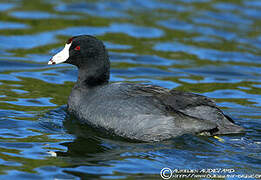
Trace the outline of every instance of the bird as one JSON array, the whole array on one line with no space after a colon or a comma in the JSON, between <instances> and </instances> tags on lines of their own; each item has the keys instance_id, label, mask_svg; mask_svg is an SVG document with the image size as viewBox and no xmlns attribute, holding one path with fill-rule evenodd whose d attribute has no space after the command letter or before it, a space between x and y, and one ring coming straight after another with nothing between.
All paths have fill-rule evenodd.
<instances>
[{"instance_id":1,"label":"bird","mask_svg":"<svg viewBox=\"0 0 261 180\"><path fill-rule=\"evenodd\" d=\"M103 42L94 36L90 35L77 35L68 39L63 49L49 60L48 64L52 65L56 64L67 63L78 67L78 77L69 97L67 104L67 109L68 113L74 115L81 124L91 126L127 139L148 142L155 142L175 138L186 134L210 136L243 133L244 128L236 124L232 118L224 114L212 99L205 96L189 92L185 92L172 89L172 90L152 84L117 82L112 83L109 81L110 77L110 61L108 52Z\"/></svg>"}]
</instances>

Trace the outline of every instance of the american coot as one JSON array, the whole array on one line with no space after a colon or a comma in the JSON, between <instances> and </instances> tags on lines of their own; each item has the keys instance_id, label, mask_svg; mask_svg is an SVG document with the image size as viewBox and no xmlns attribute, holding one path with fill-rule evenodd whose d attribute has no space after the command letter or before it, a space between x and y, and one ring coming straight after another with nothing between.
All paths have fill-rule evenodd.
<instances>
[{"instance_id":1,"label":"american coot","mask_svg":"<svg viewBox=\"0 0 261 180\"><path fill-rule=\"evenodd\" d=\"M89 35L81 35L70 38L67 42L63 50L51 58L48 64L68 63L78 67L78 80L73 88L68 100L68 109L69 113L74 114L80 122L109 131L111 131L117 135L137 140L146 141L159 141L179 136L185 134L210 135L242 133L243 128L235 124L233 120L227 116L215 105L214 101L204 96L191 93L172 90L153 85L125 83L109 83L110 67L109 57L103 42L94 37Z\"/></svg>"}]
</instances>

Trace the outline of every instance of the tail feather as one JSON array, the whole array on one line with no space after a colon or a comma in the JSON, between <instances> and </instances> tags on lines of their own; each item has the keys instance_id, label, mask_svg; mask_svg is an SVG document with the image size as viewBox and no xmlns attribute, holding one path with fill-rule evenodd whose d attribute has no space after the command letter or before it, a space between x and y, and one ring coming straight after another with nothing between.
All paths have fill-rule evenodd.
<instances>
[{"instance_id":1,"label":"tail feather","mask_svg":"<svg viewBox=\"0 0 261 180\"><path fill-rule=\"evenodd\" d=\"M213 135L217 135L234 134L238 134L243 133L245 132L244 128L243 128L240 126L233 123L234 122L229 116L225 115L224 116L222 120L218 122L218 131L214 132Z\"/></svg>"}]
</instances>

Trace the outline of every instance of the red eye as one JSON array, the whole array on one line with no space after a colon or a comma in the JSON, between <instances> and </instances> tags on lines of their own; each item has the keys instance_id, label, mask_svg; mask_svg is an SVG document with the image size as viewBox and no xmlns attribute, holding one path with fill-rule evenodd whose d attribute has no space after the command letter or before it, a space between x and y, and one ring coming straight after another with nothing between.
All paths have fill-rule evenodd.
<instances>
[{"instance_id":1,"label":"red eye","mask_svg":"<svg viewBox=\"0 0 261 180\"><path fill-rule=\"evenodd\" d=\"M79 49L80 51L80 46L76 46L74 49L78 51Z\"/></svg>"}]
</instances>

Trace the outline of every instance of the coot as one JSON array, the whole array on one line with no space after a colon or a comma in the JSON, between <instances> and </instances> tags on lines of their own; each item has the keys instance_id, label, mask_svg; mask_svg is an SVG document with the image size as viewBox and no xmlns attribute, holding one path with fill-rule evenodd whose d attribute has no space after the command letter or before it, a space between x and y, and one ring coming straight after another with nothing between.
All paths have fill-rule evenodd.
<instances>
[{"instance_id":1,"label":"coot","mask_svg":"<svg viewBox=\"0 0 261 180\"><path fill-rule=\"evenodd\" d=\"M136 140L147 141L159 141L183 135L184 134L209 135L230 134L243 132L243 128L235 124L233 120L222 112L216 105L213 100L201 95L173 90L168 89L154 85L150 85L129 83L109 83L110 69L110 63L108 53L103 43L95 37L88 35L73 36L67 41L63 50L51 58L48 64L68 63L74 65L78 68L78 80L73 88L68 100L68 112L76 116L81 123L88 124L94 127L101 128L117 135Z\"/></svg>"}]
</instances>

